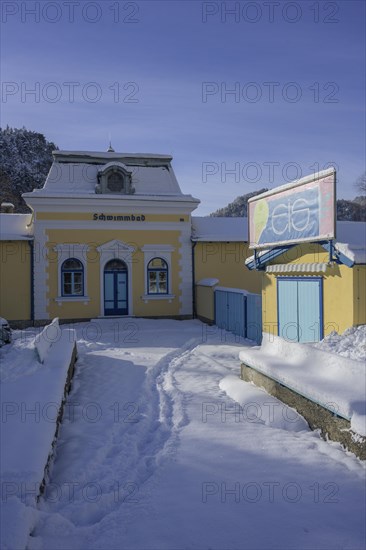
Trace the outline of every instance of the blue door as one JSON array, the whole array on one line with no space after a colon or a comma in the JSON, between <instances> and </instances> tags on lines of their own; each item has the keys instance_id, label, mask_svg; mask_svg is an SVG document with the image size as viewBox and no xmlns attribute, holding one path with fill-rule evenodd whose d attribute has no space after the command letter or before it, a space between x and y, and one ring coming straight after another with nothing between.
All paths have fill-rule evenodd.
<instances>
[{"instance_id":1,"label":"blue door","mask_svg":"<svg viewBox=\"0 0 366 550\"><path fill-rule=\"evenodd\" d=\"M247 324L246 322L247 332L246 337L251 340L253 340L257 343L260 344L262 340L262 300L261 295L253 294L248 294L246 298L247 311Z\"/></svg>"},{"instance_id":2,"label":"blue door","mask_svg":"<svg viewBox=\"0 0 366 550\"><path fill-rule=\"evenodd\" d=\"M227 304L228 322L228 326L227 330L231 332L236 335L240 336L245 337L245 296L240 293L228 292L227 295L228 300Z\"/></svg>"},{"instance_id":3,"label":"blue door","mask_svg":"<svg viewBox=\"0 0 366 550\"><path fill-rule=\"evenodd\" d=\"M104 313L106 316L111 315L128 315L128 276L126 264L120 260L116 259L107 263L104 270Z\"/></svg>"},{"instance_id":4,"label":"blue door","mask_svg":"<svg viewBox=\"0 0 366 550\"><path fill-rule=\"evenodd\" d=\"M245 331L246 309L245 307L246 297L241 293L219 290L215 290L215 323L218 327L240 336L245 337Z\"/></svg>"},{"instance_id":5,"label":"blue door","mask_svg":"<svg viewBox=\"0 0 366 550\"><path fill-rule=\"evenodd\" d=\"M290 341L299 342L315 342L321 340L323 336L322 299L322 279L318 277L278 277L277 281L278 309L278 334L283 338Z\"/></svg>"},{"instance_id":6,"label":"blue door","mask_svg":"<svg viewBox=\"0 0 366 550\"><path fill-rule=\"evenodd\" d=\"M216 326L225 330L228 330L228 311L227 313L228 303L227 292L219 290L215 292L214 296L215 302L215 322Z\"/></svg>"}]
</instances>

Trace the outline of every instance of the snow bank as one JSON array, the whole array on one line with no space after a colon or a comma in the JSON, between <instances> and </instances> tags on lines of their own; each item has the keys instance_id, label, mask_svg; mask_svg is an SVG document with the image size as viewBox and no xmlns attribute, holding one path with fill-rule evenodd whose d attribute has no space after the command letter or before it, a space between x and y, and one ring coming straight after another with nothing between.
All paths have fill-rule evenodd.
<instances>
[{"instance_id":1,"label":"snow bank","mask_svg":"<svg viewBox=\"0 0 366 550\"><path fill-rule=\"evenodd\" d=\"M336 242L335 246L336 250L337 250L343 254L347 257L353 262L357 264L366 264L366 249L365 244L361 245L362 246L345 243Z\"/></svg>"},{"instance_id":2,"label":"snow bank","mask_svg":"<svg viewBox=\"0 0 366 550\"><path fill-rule=\"evenodd\" d=\"M59 321L56 317L50 324L46 326L42 331L35 339L35 346L40 362L44 363L45 360L53 343L58 342L61 336L61 331L59 325Z\"/></svg>"},{"instance_id":3,"label":"snow bank","mask_svg":"<svg viewBox=\"0 0 366 550\"><path fill-rule=\"evenodd\" d=\"M261 423L271 427L295 432L309 429L308 425L304 418L297 413L294 409L289 407L260 388L251 383L242 380L234 375L228 375L220 381L219 386L225 393L240 405L237 415L245 419L250 422Z\"/></svg>"},{"instance_id":4,"label":"snow bank","mask_svg":"<svg viewBox=\"0 0 366 550\"><path fill-rule=\"evenodd\" d=\"M45 360L42 366L38 361L33 346L15 342L3 357L1 393L2 405L2 441L7 443L1 446L0 455L1 467L2 503L1 519L2 529L2 548L6 549L23 548L35 513L35 503L45 474L45 470L55 435L58 415L62 404L68 372L75 343L75 334L73 329L60 330L57 324L53 321L52 333L55 337L56 328L60 331L58 339L53 341L53 345L46 347L46 337L38 339L41 344L37 354Z\"/></svg>"},{"instance_id":5,"label":"snow bank","mask_svg":"<svg viewBox=\"0 0 366 550\"><path fill-rule=\"evenodd\" d=\"M348 329L341 335L334 331L318 343L313 344L314 347L352 359L366 362L366 325L359 325L361 326L352 327Z\"/></svg>"},{"instance_id":6,"label":"snow bank","mask_svg":"<svg viewBox=\"0 0 366 550\"><path fill-rule=\"evenodd\" d=\"M364 414L366 381L365 372L365 365L361 362L330 353L305 344L291 343L279 337L264 333L261 347L242 350L239 356L241 361L314 402L351 421L351 427L361 435L366 436L366 431L363 427L363 422L360 417ZM352 418L355 413L355 418L352 423Z\"/></svg>"}]
</instances>

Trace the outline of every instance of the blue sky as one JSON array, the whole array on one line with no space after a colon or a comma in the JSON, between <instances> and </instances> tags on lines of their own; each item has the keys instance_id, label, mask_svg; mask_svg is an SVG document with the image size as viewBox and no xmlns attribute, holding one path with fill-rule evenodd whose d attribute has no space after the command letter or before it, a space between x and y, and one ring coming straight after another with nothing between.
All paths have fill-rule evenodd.
<instances>
[{"instance_id":1,"label":"blue sky","mask_svg":"<svg viewBox=\"0 0 366 550\"><path fill-rule=\"evenodd\" d=\"M357 194L353 183L365 169L364 91L365 87L365 2L352 0L332 2L306 0L290 2L284 1L140 1L132 2L34 1L20 2L3 0L1 8L2 125L23 126L43 133L61 149L106 150L110 134L116 151L166 153L174 157L173 164L183 191L199 198L203 202L195 213L205 215L233 200L237 196L265 186L273 187L332 165L338 168L338 197L351 198Z\"/></svg>"}]
</instances>

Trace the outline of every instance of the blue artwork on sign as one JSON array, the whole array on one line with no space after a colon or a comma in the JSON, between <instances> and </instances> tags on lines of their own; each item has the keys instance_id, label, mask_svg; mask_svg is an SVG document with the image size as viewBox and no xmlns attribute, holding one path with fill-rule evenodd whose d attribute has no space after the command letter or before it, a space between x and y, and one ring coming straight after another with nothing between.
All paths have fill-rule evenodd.
<instances>
[{"instance_id":1,"label":"blue artwork on sign","mask_svg":"<svg viewBox=\"0 0 366 550\"><path fill-rule=\"evenodd\" d=\"M254 216L257 220L256 227L257 244L270 243L275 243L300 240L308 240L312 238L316 238L319 234L319 189L316 187L304 189L281 196L274 195L266 200L261 200L256 204L255 209Z\"/></svg>"}]
</instances>

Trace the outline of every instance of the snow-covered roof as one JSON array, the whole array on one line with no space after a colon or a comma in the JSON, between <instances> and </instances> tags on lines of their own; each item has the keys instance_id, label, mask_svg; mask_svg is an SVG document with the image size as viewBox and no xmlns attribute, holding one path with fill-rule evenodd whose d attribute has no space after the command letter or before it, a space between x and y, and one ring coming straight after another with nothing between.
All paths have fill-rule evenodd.
<instances>
[{"instance_id":1,"label":"snow-covered roof","mask_svg":"<svg viewBox=\"0 0 366 550\"><path fill-rule=\"evenodd\" d=\"M6 214L2 213L0 216L0 240L4 241L7 240L28 240L32 239L32 230L30 226L29 226L32 218L32 214Z\"/></svg>"},{"instance_id":2,"label":"snow-covered roof","mask_svg":"<svg viewBox=\"0 0 366 550\"><path fill-rule=\"evenodd\" d=\"M215 278L203 278L196 283L196 285L201 286L212 287L218 284L219 283L219 279Z\"/></svg>"},{"instance_id":3,"label":"snow-covered roof","mask_svg":"<svg viewBox=\"0 0 366 550\"><path fill-rule=\"evenodd\" d=\"M335 246L336 250L345 256L355 264L366 264L366 223L362 222L356 222L344 221L342 222L337 222L337 237Z\"/></svg>"},{"instance_id":4,"label":"snow-covered roof","mask_svg":"<svg viewBox=\"0 0 366 550\"><path fill-rule=\"evenodd\" d=\"M200 242L246 242L248 239L248 221L246 217L198 217L192 216L192 240Z\"/></svg>"},{"instance_id":5,"label":"snow-covered roof","mask_svg":"<svg viewBox=\"0 0 366 550\"><path fill-rule=\"evenodd\" d=\"M113 160L130 159L136 159L163 160L170 162L173 157L167 154L137 153L108 152L92 151L56 150L52 153L55 160L62 162L75 162L75 160L80 161L80 159L88 159L93 161L97 159L109 161Z\"/></svg>"},{"instance_id":6,"label":"snow-covered roof","mask_svg":"<svg viewBox=\"0 0 366 550\"><path fill-rule=\"evenodd\" d=\"M124 166L131 174L131 184L134 189L134 195L122 195L128 200L139 197L147 196L152 197L163 196L178 200L182 199L195 202L200 202L189 195L183 195L171 165L172 157L167 155L113 153L70 151L57 151L53 153L54 160L43 188L23 195L26 197L62 197L66 196L79 197L88 196L100 201L105 195L96 195L96 187L98 183L98 174L108 165ZM122 194L116 194L120 199Z\"/></svg>"}]
</instances>

